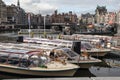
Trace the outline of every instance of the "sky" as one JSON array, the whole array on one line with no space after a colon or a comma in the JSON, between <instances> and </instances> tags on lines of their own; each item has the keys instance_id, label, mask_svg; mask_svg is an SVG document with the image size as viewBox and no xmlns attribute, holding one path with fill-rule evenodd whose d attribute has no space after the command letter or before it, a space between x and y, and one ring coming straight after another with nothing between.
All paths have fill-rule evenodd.
<instances>
[{"instance_id":1,"label":"sky","mask_svg":"<svg viewBox=\"0 0 120 80\"><path fill-rule=\"evenodd\" d=\"M119 11L120 9L120 0L19 0L20 2L21 9L22 8L27 12L32 12L36 14L40 13L44 15L49 14L51 14L55 11L53 10L58 10L59 13L73 11L73 13L75 13L79 15L79 14L84 13L91 12L89 13L94 13L97 6L97 5L102 6L107 6L105 7L109 10L107 11ZM9 5L13 4L17 5L17 0L2 0L6 3L5 4Z\"/></svg>"}]
</instances>

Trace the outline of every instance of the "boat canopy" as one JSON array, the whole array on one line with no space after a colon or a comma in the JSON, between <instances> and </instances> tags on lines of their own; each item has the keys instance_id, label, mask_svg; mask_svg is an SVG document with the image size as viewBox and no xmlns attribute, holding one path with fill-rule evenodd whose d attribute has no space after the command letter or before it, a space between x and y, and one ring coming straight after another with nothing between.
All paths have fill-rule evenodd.
<instances>
[{"instance_id":1,"label":"boat canopy","mask_svg":"<svg viewBox=\"0 0 120 80\"><path fill-rule=\"evenodd\" d=\"M76 58L80 55L78 54L70 49L71 48L58 48L57 50L56 48L56 53L57 51L59 55L60 53L63 54L67 55L69 59L70 58L71 59Z\"/></svg>"},{"instance_id":2,"label":"boat canopy","mask_svg":"<svg viewBox=\"0 0 120 80\"><path fill-rule=\"evenodd\" d=\"M30 55L42 53L44 51L42 49L30 51L30 50L17 49L0 49L0 53L2 56L3 52L5 54L15 54L13 55L18 54L22 54L22 55L26 54Z\"/></svg>"}]
</instances>

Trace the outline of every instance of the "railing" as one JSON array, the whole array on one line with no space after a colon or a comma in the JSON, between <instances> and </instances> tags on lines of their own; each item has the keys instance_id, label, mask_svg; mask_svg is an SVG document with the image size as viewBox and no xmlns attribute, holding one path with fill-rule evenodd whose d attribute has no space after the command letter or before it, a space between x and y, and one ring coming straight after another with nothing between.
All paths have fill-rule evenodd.
<instances>
[{"instance_id":1,"label":"railing","mask_svg":"<svg viewBox=\"0 0 120 80\"><path fill-rule=\"evenodd\" d=\"M30 32L37 33L43 33L44 31L44 29L30 29ZM20 29L20 31L18 32L23 33L29 33L29 29ZM57 31L50 29L45 29L46 34L47 32L51 32L52 33L57 32Z\"/></svg>"}]
</instances>

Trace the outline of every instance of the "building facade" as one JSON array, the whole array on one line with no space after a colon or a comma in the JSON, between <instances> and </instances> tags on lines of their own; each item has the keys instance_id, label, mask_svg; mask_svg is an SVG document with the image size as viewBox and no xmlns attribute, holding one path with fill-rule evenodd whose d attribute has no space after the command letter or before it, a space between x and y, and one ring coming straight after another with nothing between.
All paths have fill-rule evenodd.
<instances>
[{"instance_id":1,"label":"building facade","mask_svg":"<svg viewBox=\"0 0 120 80\"><path fill-rule=\"evenodd\" d=\"M107 10L105 6L100 7L102 6L97 6L97 7L95 11L95 23L100 24L100 23L104 23L105 21L105 15L107 12Z\"/></svg>"},{"instance_id":2,"label":"building facade","mask_svg":"<svg viewBox=\"0 0 120 80\"><path fill-rule=\"evenodd\" d=\"M1 0L0 1L0 24L5 23L3 22L7 22L7 11L6 4Z\"/></svg>"},{"instance_id":3,"label":"building facade","mask_svg":"<svg viewBox=\"0 0 120 80\"><path fill-rule=\"evenodd\" d=\"M10 23L16 23L17 15L18 12L16 6L12 4L13 5L8 5L7 8L7 22Z\"/></svg>"},{"instance_id":4,"label":"building facade","mask_svg":"<svg viewBox=\"0 0 120 80\"><path fill-rule=\"evenodd\" d=\"M83 24L94 24L94 15L89 13L85 13L87 14L82 14L81 17L80 23Z\"/></svg>"},{"instance_id":5,"label":"building facade","mask_svg":"<svg viewBox=\"0 0 120 80\"><path fill-rule=\"evenodd\" d=\"M0 21L1 25L0 26L6 28L12 28L10 27L14 28L14 26L19 25L25 25L25 20L26 22L25 17L25 12L21 7L20 9L20 5L19 0L18 0L17 5L17 6L13 4L9 5L7 5L1 0L0 1Z\"/></svg>"},{"instance_id":6,"label":"building facade","mask_svg":"<svg viewBox=\"0 0 120 80\"><path fill-rule=\"evenodd\" d=\"M80 24L96 24L94 23L101 24L99 23L111 24L115 23L120 24L120 11L116 12L108 12L106 8L106 6L97 6L95 12L95 14L85 13L87 14L82 14L80 17L79 22L78 20L78 16L71 11L70 11L67 13L58 13L58 12L56 9L52 15L46 15L45 17L40 14L35 14L30 12L30 13L26 13L25 10L20 7L20 2L21 1L17 0L17 5L11 4L12 5L7 5L2 1L4 0L0 0L0 27L7 26L7 27L10 26L22 26L22 28L28 28L29 23L28 19L28 15L30 14L30 24L32 25L31 28L39 28L44 25L44 17L45 19L46 25L56 24L59 23L57 24L71 25L72 23L72 27L74 24L75 26L79 23Z\"/></svg>"},{"instance_id":7,"label":"building facade","mask_svg":"<svg viewBox=\"0 0 120 80\"><path fill-rule=\"evenodd\" d=\"M67 24L76 23L77 25L78 21L77 15L72 13L72 11L71 11L68 13L63 13L61 14L56 11L58 10L55 10L54 14L51 15L51 22L54 23L63 23Z\"/></svg>"},{"instance_id":8,"label":"building facade","mask_svg":"<svg viewBox=\"0 0 120 80\"><path fill-rule=\"evenodd\" d=\"M116 23L120 24L120 11L119 11L117 12L116 13Z\"/></svg>"}]
</instances>

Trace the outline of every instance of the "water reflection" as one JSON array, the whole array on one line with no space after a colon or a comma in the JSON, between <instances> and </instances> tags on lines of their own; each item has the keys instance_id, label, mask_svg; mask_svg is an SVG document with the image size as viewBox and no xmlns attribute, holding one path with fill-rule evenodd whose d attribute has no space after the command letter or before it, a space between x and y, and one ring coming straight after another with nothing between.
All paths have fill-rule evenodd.
<instances>
[{"instance_id":1,"label":"water reflection","mask_svg":"<svg viewBox=\"0 0 120 80\"><path fill-rule=\"evenodd\" d=\"M89 69L91 73L95 75L95 76L104 77L119 77L120 75L120 56L112 54L108 54L110 55L106 55L103 59L102 57L102 63L100 64L98 64L94 66Z\"/></svg>"},{"instance_id":2,"label":"water reflection","mask_svg":"<svg viewBox=\"0 0 120 80\"><path fill-rule=\"evenodd\" d=\"M102 77L116 77L120 76L120 68L119 67L115 68L111 68L103 67L91 67L90 70L91 73L97 76Z\"/></svg>"},{"instance_id":3,"label":"water reflection","mask_svg":"<svg viewBox=\"0 0 120 80\"><path fill-rule=\"evenodd\" d=\"M91 73L89 69L80 69L75 73L74 77L97 77L95 75Z\"/></svg>"}]
</instances>

